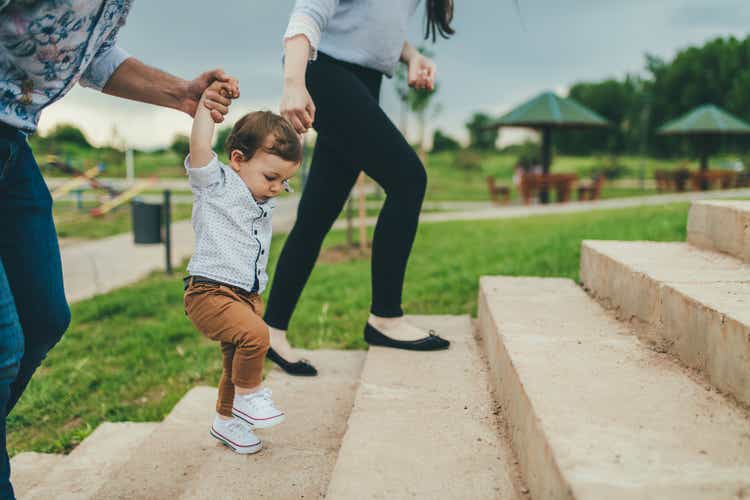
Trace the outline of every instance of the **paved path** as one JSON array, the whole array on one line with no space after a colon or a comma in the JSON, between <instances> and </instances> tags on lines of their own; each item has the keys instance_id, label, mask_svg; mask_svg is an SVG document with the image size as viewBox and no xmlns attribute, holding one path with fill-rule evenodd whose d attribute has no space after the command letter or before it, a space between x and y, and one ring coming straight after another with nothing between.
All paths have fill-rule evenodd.
<instances>
[{"instance_id":1,"label":"paved path","mask_svg":"<svg viewBox=\"0 0 750 500\"><path fill-rule=\"evenodd\" d=\"M562 204L492 207L467 211L466 210L425 213L420 217L420 223L455 221L462 220L482 220L516 218L540 215L575 213L606 209L626 208L644 206L655 206L682 202L687 203L698 200L715 199L726 199L750 197L750 189L701 192L693 192L611 199L592 202L571 202ZM346 221L341 220L334 224L334 229L346 228ZM369 217L365 220L368 226L374 225L377 217Z\"/></svg>"},{"instance_id":2,"label":"paved path","mask_svg":"<svg viewBox=\"0 0 750 500\"><path fill-rule=\"evenodd\" d=\"M131 233L89 242L65 245L61 248L66 292L69 301L74 302L121 287L139 280L156 270L164 269L165 261L164 247L160 245L134 245ZM424 213L419 221L424 223L460 220L477 220L515 218L549 214L575 213L602 209L657 205L703 199L750 197L750 189L728 191L696 192L606 200L595 202L575 202L564 204L500 207L487 207L470 210ZM191 255L193 247L193 232L189 220L173 223L173 244L172 263L177 264ZM274 213L274 233L284 233L290 230L295 220L298 196L294 195L281 198ZM454 202L444 208L475 207L473 203ZM338 221L333 228L346 228L346 221ZM371 217L366 220L368 225L374 224L377 218Z\"/></svg>"}]
</instances>

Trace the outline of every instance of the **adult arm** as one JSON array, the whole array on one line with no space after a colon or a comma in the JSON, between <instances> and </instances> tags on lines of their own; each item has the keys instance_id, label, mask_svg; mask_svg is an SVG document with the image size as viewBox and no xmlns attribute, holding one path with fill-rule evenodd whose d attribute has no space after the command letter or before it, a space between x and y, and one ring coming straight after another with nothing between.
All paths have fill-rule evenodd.
<instances>
[{"instance_id":1,"label":"adult arm","mask_svg":"<svg viewBox=\"0 0 750 500\"><path fill-rule=\"evenodd\" d=\"M305 74L308 60L316 58L321 36L326 27L329 20L335 13L339 0L297 0L293 9L287 29L284 36L284 87L280 107L280 113L290 121L297 132L301 134L307 131L312 125L315 115L315 106L305 84Z\"/></svg>"},{"instance_id":2,"label":"adult arm","mask_svg":"<svg viewBox=\"0 0 750 500\"><path fill-rule=\"evenodd\" d=\"M222 70L214 70L203 73L193 80L187 81L146 65L116 45L116 37L124 22L124 17L118 26L110 32L107 38L99 48L81 77L80 82L82 86L102 91L108 94L124 98L176 109L194 116L198 102L205 89L215 80L228 82L229 78ZM211 112L211 116L215 122L220 123L228 110L229 100L215 93L210 93L204 103Z\"/></svg>"},{"instance_id":3,"label":"adult arm","mask_svg":"<svg viewBox=\"0 0 750 500\"><path fill-rule=\"evenodd\" d=\"M179 110L184 112L191 116L195 116L198 104L203 94L213 82L217 81L227 83L231 79L222 70L216 69L203 73L191 81L187 81L145 64L135 58L130 57L117 67L101 90L106 94ZM222 122L230 104L230 100L213 90L208 90L203 101L212 118L217 124Z\"/></svg>"}]
</instances>

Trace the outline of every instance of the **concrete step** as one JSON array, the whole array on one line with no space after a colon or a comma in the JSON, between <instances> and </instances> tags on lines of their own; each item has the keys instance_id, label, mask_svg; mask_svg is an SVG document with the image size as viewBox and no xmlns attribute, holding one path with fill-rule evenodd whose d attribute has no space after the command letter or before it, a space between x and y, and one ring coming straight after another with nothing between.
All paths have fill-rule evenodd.
<instances>
[{"instance_id":1,"label":"concrete step","mask_svg":"<svg viewBox=\"0 0 750 500\"><path fill-rule=\"evenodd\" d=\"M750 201L699 201L692 204L689 212L688 223L688 243L704 249L724 252L750 263Z\"/></svg>"},{"instance_id":2,"label":"concrete step","mask_svg":"<svg viewBox=\"0 0 750 500\"><path fill-rule=\"evenodd\" d=\"M667 356L645 347L622 322L618 322L571 280L561 279L484 277L480 279L479 316L480 328L499 398L510 428L511 439L533 499L681 499L738 499L750 495L750 421L745 413L691 377L688 371Z\"/></svg>"},{"instance_id":3,"label":"concrete step","mask_svg":"<svg viewBox=\"0 0 750 500\"><path fill-rule=\"evenodd\" d=\"M51 470L66 457L62 454L55 454L31 452L23 452L14 456L10 461L11 469L11 483L17 498L23 498L49 474Z\"/></svg>"},{"instance_id":4,"label":"concrete step","mask_svg":"<svg viewBox=\"0 0 750 500\"><path fill-rule=\"evenodd\" d=\"M727 255L698 249L684 243L586 241L582 243L581 266L581 281L592 295L609 307L614 307L621 318L632 319L640 336L658 350L673 353L687 366L702 371L713 385L745 404L750 404L750 283L750 265Z\"/></svg>"},{"instance_id":5,"label":"concrete step","mask_svg":"<svg viewBox=\"0 0 750 500\"><path fill-rule=\"evenodd\" d=\"M119 467L129 459L132 453L151 433L155 429L157 424L149 423L112 423L104 422L62 461L42 478L41 482L24 496L24 500L47 500L52 498L59 500L88 499L110 478Z\"/></svg>"},{"instance_id":6,"label":"concrete step","mask_svg":"<svg viewBox=\"0 0 750 500\"><path fill-rule=\"evenodd\" d=\"M274 368L267 376L266 385L272 389L274 401L287 413L287 420L276 428L256 431L265 448L255 455L237 455L211 438L208 432L215 413L216 388L200 387L191 390L160 425L151 439L136 450L132 458L95 497L102 499L158 499L175 498L192 499L319 498L325 492L352 406L365 356L365 351L331 351L319 350L304 354L319 368L319 377L291 377Z\"/></svg>"},{"instance_id":7,"label":"concrete step","mask_svg":"<svg viewBox=\"0 0 750 500\"><path fill-rule=\"evenodd\" d=\"M412 317L413 321L428 329L433 329L453 342L450 349L438 352L414 352L372 347L368 352L361 383L326 498L330 500L423 498L436 499L511 499L517 497L509 472L513 461L499 437L494 403L489 392L486 363L481 359L473 334L473 327L468 316L435 316L431 317Z\"/></svg>"}]
</instances>

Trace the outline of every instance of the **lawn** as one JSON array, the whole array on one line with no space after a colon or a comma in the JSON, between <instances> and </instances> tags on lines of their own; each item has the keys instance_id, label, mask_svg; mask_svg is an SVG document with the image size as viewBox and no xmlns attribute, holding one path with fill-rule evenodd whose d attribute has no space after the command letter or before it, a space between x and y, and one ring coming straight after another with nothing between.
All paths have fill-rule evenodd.
<instances>
[{"instance_id":1,"label":"lawn","mask_svg":"<svg viewBox=\"0 0 750 500\"><path fill-rule=\"evenodd\" d=\"M32 381L26 393L8 419L8 443L11 453L27 450L55 452L68 451L103 421L160 421L189 388L197 384L216 384L220 373L219 347L201 337L182 313L180 272L172 276L157 274L134 285L72 305L73 323L60 345L54 349ZM479 275L526 275L577 278L580 242L584 239L684 240L687 204L674 205L522 219L424 224L420 228L407 274L404 305L407 312L417 314L475 314ZM315 269L290 326L291 341L300 347L359 349L366 348L360 332L368 313L370 295L368 259L352 258L333 263L320 263ZM344 231L331 233L325 243L327 253L344 242ZM272 250L273 267L284 238L276 238Z\"/></svg>"}]
</instances>

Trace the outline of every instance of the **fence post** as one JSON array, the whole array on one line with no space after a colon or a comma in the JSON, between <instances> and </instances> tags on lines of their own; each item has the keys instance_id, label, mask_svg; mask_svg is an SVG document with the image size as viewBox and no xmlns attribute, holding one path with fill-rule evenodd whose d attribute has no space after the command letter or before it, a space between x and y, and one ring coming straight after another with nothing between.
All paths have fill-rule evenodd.
<instances>
[{"instance_id":1,"label":"fence post","mask_svg":"<svg viewBox=\"0 0 750 500\"><path fill-rule=\"evenodd\" d=\"M166 274L172 274L171 255L171 192L169 189L165 189L163 193L164 197L163 204L165 227L165 236L164 240L165 244L166 266Z\"/></svg>"}]
</instances>

